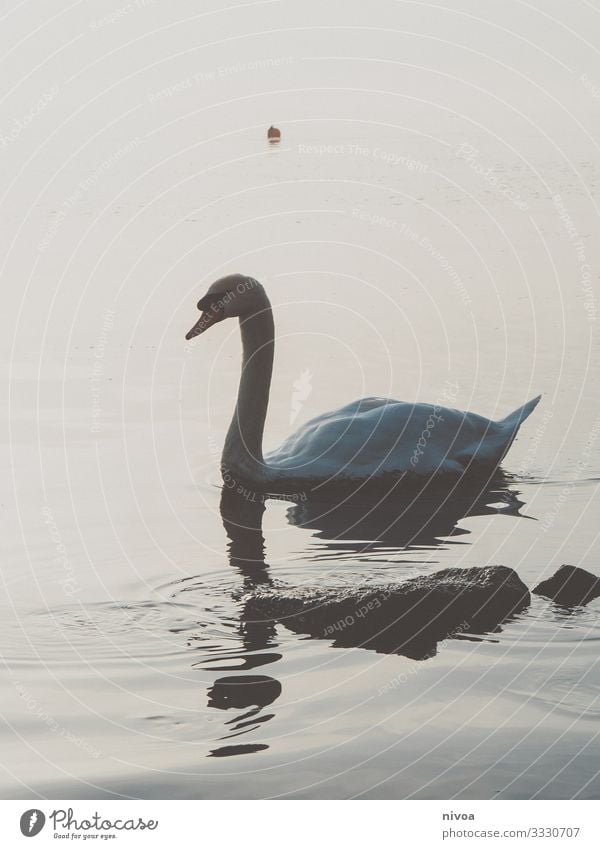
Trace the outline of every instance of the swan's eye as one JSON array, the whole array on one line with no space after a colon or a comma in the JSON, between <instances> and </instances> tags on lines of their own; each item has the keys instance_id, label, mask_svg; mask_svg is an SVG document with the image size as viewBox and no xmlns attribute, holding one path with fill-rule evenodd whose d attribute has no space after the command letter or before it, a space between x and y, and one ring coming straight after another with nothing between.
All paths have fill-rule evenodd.
<instances>
[{"instance_id":1,"label":"swan's eye","mask_svg":"<svg viewBox=\"0 0 600 849\"><path fill-rule=\"evenodd\" d=\"M197 306L198 310L206 312L212 309L218 302L220 296L214 295L206 295L198 301Z\"/></svg>"},{"instance_id":2,"label":"swan's eye","mask_svg":"<svg viewBox=\"0 0 600 849\"><path fill-rule=\"evenodd\" d=\"M210 293L206 295L198 301L197 308L202 311L220 310L234 297L234 293L229 291L223 290L225 291Z\"/></svg>"}]
</instances>

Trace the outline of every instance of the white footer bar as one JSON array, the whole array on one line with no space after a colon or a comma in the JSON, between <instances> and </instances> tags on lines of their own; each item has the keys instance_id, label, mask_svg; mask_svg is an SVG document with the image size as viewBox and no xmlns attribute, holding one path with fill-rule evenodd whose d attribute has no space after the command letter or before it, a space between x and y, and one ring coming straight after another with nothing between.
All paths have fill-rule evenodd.
<instances>
[{"instance_id":1,"label":"white footer bar","mask_svg":"<svg viewBox=\"0 0 600 849\"><path fill-rule=\"evenodd\" d=\"M433 847L514 847L566 847L574 849L596 849L600 846L599 803L595 801L486 801L463 802L429 801L185 801L173 800L129 801L79 800L69 801L0 801L0 847L58 846L67 844L162 847L177 849L206 847L231 849L258 846L262 849L321 849L325 847L349 849L377 849L392 846L429 849Z\"/></svg>"}]
</instances>

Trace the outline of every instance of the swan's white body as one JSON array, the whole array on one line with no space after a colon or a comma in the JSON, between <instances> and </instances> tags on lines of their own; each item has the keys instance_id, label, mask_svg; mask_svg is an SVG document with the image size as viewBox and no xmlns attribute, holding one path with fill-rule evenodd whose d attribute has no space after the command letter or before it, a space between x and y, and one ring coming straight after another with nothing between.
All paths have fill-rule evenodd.
<instances>
[{"instance_id":1,"label":"swan's white body","mask_svg":"<svg viewBox=\"0 0 600 849\"><path fill-rule=\"evenodd\" d=\"M265 463L279 472L293 472L295 476L315 478L340 476L361 479L371 478L382 474L406 472L429 476L440 473L464 473L484 466L488 469L498 466L511 444L521 423L538 403L538 397L501 421L493 421L476 414L424 403L417 404L382 398L364 398L311 420L289 437L278 450L266 455Z\"/></svg>"},{"instance_id":2,"label":"swan's white body","mask_svg":"<svg viewBox=\"0 0 600 849\"><path fill-rule=\"evenodd\" d=\"M236 409L226 438L222 459L225 479L285 490L287 484L312 486L328 482L372 480L382 476L408 474L422 476L492 472L501 462L513 441L521 424L531 413L539 401L539 395L500 421L493 421L476 414L430 404L416 404L381 398L364 398L310 420L289 437L279 449L263 457L262 443L272 372L274 345L274 328L271 307L263 287L251 278L233 274L216 282L198 305L205 313L186 337L191 338L225 317L239 315L243 347L243 363Z\"/></svg>"}]
</instances>

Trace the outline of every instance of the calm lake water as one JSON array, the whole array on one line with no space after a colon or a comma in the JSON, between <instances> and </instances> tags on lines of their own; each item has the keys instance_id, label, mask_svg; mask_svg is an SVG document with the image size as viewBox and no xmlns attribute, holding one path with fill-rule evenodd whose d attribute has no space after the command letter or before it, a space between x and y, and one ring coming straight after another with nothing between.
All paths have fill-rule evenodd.
<instances>
[{"instance_id":1,"label":"calm lake water","mask_svg":"<svg viewBox=\"0 0 600 849\"><path fill-rule=\"evenodd\" d=\"M335 29L335 12L281 3L259 11L240 10L176 25L166 9L139 8L119 22L92 25L89 10L75 10L47 30L44 57L73 38L76 42L2 113L6 131L55 81L59 91L5 150L3 218L7 230L2 345L9 404L2 463L5 554L1 603L2 701L0 794L5 797L388 798L599 798L600 600L570 610L533 595L531 606L491 634L448 637L425 659L334 646L278 626L257 627L244 620L244 593L259 580L326 587L392 583L443 568L505 564L531 588L566 562L600 573L598 546L600 451L597 204L599 189L597 101L579 75L600 79L597 57L571 36L562 42L550 27L532 54L515 53L508 69L497 64L517 37L482 24L459 54L453 41L463 30L450 14L412 10L408 24L429 33L426 40L398 33L398 11L383 10L385 33L368 32L367 9L355 8L357 32ZM510 481L469 506L456 502L395 524L393 507L367 516L269 500L264 511L249 500L222 511L218 456L234 405L241 356L237 324L228 321L188 344L183 337L196 318L195 303L213 279L238 269L264 282L274 306L277 340L266 449L311 416L367 394L442 403L500 418L540 392L544 395L504 462ZM504 26L534 37L536 17L511 10ZM233 32L240 41L226 73L216 43ZM282 143L269 148L264 137L272 120L283 128ZM311 14L321 14L324 28L305 44ZM126 48L127 41L171 22L174 26Z\"/></svg>"}]
</instances>

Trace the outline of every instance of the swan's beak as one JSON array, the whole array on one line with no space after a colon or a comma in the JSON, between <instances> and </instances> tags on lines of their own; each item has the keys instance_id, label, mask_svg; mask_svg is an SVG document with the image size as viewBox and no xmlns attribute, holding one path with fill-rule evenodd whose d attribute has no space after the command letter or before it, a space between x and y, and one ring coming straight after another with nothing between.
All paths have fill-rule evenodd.
<instances>
[{"instance_id":1,"label":"swan's beak","mask_svg":"<svg viewBox=\"0 0 600 849\"><path fill-rule=\"evenodd\" d=\"M223 310L216 305L212 305L208 309L205 307L200 318L192 328L188 332L185 336L186 340L190 340L206 331L210 327L224 318Z\"/></svg>"}]
</instances>

